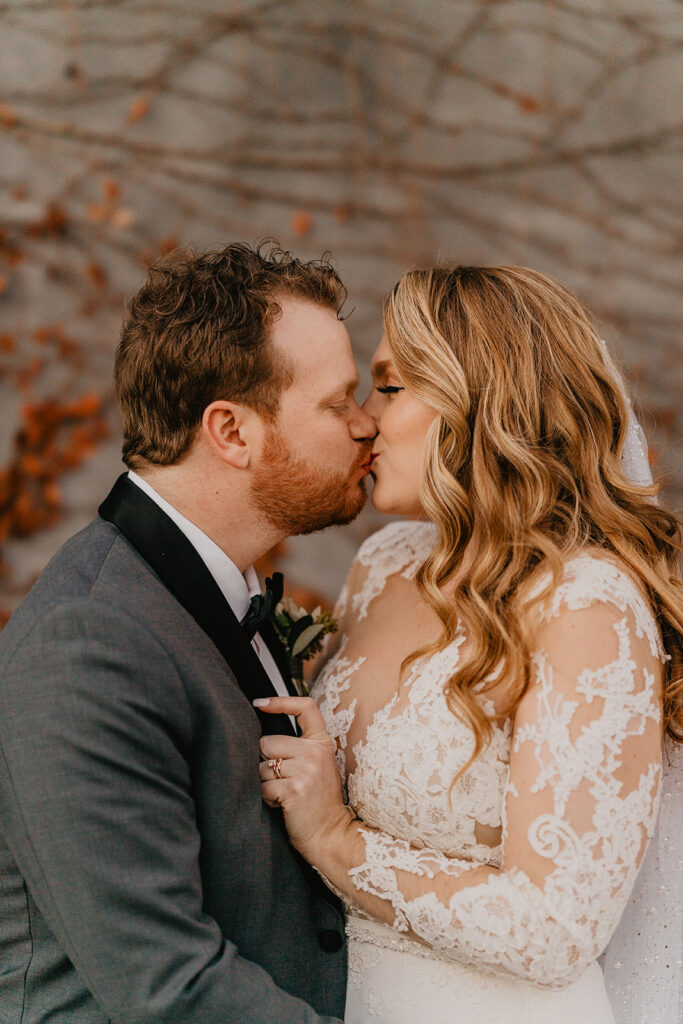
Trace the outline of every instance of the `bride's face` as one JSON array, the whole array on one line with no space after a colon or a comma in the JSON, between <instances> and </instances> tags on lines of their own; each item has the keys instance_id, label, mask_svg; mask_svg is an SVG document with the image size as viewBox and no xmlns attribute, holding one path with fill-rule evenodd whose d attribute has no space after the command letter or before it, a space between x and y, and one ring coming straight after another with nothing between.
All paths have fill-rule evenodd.
<instances>
[{"instance_id":1,"label":"bride's face","mask_svg":"<svg viewBox=\"0 0 683 1024\"><path fill-rule=\"evenodd\" d=\"M438 413L418 398L404 385L393 364L385 336L374 354L372 365L373 388L363 407L378 423L378 431L373 450L374 457L370 473L375 482L372 498L373 506L382 513L412 516L419 516L422 511L419 495L424 459L424 446L428 430Z\"/></svg>"}]
</instances>

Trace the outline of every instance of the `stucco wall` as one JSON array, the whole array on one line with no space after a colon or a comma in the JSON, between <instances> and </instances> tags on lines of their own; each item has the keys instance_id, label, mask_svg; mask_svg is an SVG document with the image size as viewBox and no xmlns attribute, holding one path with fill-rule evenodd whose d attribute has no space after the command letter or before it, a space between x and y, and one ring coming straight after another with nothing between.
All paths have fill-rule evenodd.
<instances>
[{"instance_id":1,"label":"stucco wall","mask_svg":"<svg viewBox=\"0 0 683 1024\"><path fill-rule=\"evenodd\" d=\"M21 536L20 516L5 502L5 577L0 583L0 605L10 611L55 548L89 519L119 468L116 414L111 399L111 361L125 299L140 283L144 264L159 251L188 241L201 248L272 235L307 258L331 249L350 291L350 328L366 390L368 360L381 332L381 296L406 267L437 260L527 264L559 277L594 309L631 380L669 501L683 510L680 397L683 383L683 354L680 337L681 225L680 181L681 9L676 1L618 2L368 0L242 3L208 0L187 5L101 0L0 2L0 467L17 464L17 438L27 402L99 396L102 411L83 419L78 468L58 473L54 525ZM345 530L291 542L284 563L289 576L333 597L358 542L379 523L370 510ZM87 434L104 416L112 434L88 452ZM15 479L30 488L27 465ZM75 429L66 415L63 431Z\"/></svg>"}]
</instances>

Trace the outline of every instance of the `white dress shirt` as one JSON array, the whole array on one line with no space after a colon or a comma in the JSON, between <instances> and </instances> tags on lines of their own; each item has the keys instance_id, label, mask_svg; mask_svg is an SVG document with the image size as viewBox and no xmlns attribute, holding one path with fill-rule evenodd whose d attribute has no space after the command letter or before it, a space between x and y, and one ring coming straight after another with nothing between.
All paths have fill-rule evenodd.
<instances>
[{"instance_id":1,"label":"white dress shirt","mask_svg":"<svg viewBox=\"0 0 683 1024\"><path fill-rule=\"evenodd\" d=\"M254 566L249 566L243 575L222 549L194 524L180 513L147 482L130 469L127 477L154 501L169 517L188 539L210 572L240 623L249 609L251 597L262 592ZM281 696L289 696L285 683L270 651L257 631L251 643L277 693ZM293 726L296 721L290 716Z\"/></svg>"}]
</instances>

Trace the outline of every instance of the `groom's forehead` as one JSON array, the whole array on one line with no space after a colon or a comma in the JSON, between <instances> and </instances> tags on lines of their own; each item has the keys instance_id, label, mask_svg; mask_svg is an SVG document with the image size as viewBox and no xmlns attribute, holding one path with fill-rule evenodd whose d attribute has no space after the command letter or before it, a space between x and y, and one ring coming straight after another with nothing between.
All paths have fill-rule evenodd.
<instances>
[{"instance_id":1,"label":"groom's forehead","mask_svg":"<svg viewBox=\"0 0 683 1024\"><path fill-rule=\"evenodd\" d=\"M317 304L305 299L287 298L281 302L282 314L274 323L271 336L276 348L296 366L311 371L314 367L319 371L326 369L333 371L342 364L355 370L349 335L345 324L337 318L336 311L329 307Z\"/></svg>"},{"instance_id":2,"label":"groom's forehead","mask_svg":"<svg viewBox=\"0 0 683 1024\"><path fill-rule=\"evenodd\" d=\"M310 340L310 344L298 348L295 356L291 361L293 372L290 390L293 395L299 395L320 405L341 403L359 387L359 376L348 336L345 331L344 337L331 343L329 339L315 338Z\"/></svg>"},{"instance_id":3,"label":"groom's forehead","mask_svg":"<svg viewBox=\"0 0 683 1024\"><path fill-rule=\"evenodd\" d=\"M344 353L337 351L324 351L309 360L298 361L295 368L293 387L300 390L305 389L322 400L326 397L340 399L356 390L359 385L359 375L349 346Z\"/></svg>"},{"instance_id":4,"label":"groom's forehead","mask_svg":"<svg viewBox=\"0 0 683 1024\"><path fill-rule=\"evenodd\" d=\"M275 319L272 326L272 332L275 337L286 338L290 343L294 342L297 336L304 335L309 338L322 330L334 330L336 326L345 329L342 321L338 319L336 310L329 306L312 300L302 296L292 295L285 295L277 298L277 304L280 309L280 313Z\"/></svg>"}]
</instances>

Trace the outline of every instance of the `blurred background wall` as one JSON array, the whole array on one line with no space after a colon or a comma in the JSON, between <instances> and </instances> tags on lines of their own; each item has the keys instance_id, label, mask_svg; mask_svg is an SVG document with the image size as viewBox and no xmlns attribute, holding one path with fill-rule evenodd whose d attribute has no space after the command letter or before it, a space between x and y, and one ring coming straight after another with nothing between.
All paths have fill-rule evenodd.
<instances>
[{"instance_id":1,"label":"blurred background wall","mask_svg":"<svg viewBox=\"0 0 683 1024\"><path fill-rule=\"evenodd\" d=\"M181 243L202 248L272 236L307 259L329 248L350 291L350 329L367 392L367 362L381 332L381 297L406 268L443 259L462 262L527 264L557 277L590 304L631 383L651 444L651 458L670 504L683 511L680 401L683 384L681 329L681 124L683 16L677 0L242 0L0 0L0 608L6 618L59 544L88 521L120 469L117 415L111 392L111 366L126 296L136 290L151 259ZM278 556L291 580L333 598L357 545L380 521L369 509L348 528L290 542Z\"/></svg>"}]
</instances>

